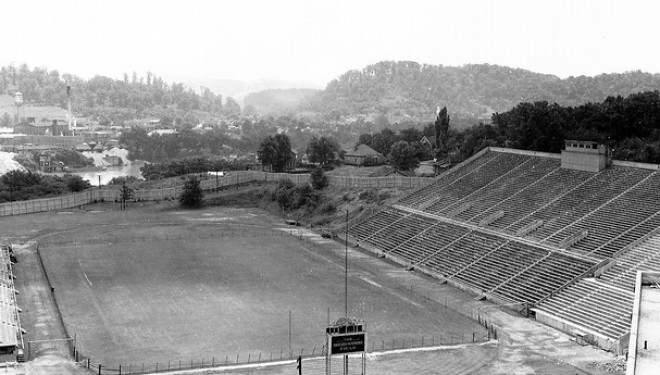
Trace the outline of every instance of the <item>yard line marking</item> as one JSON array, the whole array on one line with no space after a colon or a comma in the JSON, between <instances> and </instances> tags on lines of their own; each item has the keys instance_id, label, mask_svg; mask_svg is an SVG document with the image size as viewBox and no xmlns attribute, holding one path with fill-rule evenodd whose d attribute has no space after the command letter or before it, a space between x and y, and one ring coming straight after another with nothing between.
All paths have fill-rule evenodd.
<instances>
[{"instance_id":1,"label":"yard line marking","mask_svg":"<svg viewBox=\"0 0 660 375\"><path fill-rule=\"evenodd\" d=\"M78 263L79 267L85 278L89 284L91 287L92 285L92 284L85 272L84 273L83 268L80 259L78 259Z\"/></svg>"},{"instance_id":2,"label":"yard line marking","mask_svg":"<svg viewBox=\"0 0 660 375\"><path fill-rule=\"evenodd\" d=\"M88 277L87 277L86 273L83 272L83 274L85 278L89 284L91 287L92 285L92 284Z\"/></svg>"},{"instance_id":3,"label":"yard line marking","mask_svg":"<svg viewBox=\"0 0 660 375\"><path fill-rule=\"evenodd\" d=\"M379 288L383 288L382 285L378 284L378 283L363 276L358 276L359 278L368 283L374 286Z\"/></svg>"}]
</instances>

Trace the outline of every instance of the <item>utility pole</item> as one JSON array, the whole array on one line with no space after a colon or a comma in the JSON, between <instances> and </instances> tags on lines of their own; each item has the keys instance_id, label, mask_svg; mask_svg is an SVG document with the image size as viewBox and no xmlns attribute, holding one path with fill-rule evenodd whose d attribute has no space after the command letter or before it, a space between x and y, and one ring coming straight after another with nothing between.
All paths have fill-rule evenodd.
<instances>
[{"instance_id":1,"label":"utility pole","mask_svg":"<svg viewBox=\"0 0 660 375\"><path fill-rule=\"evenodd\" d=\"M345 242L345 318L348 319L348 218L349 212L347 208L346 213L346 219ZM349 375L348 368L348 355L344 355L344 375Z\"/></svg>"}]
</instances>

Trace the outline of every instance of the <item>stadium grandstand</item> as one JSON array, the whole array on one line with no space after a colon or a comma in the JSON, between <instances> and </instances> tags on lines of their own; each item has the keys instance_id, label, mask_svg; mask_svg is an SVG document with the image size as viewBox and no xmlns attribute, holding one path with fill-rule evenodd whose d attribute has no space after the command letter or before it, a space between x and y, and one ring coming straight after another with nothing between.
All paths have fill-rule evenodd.
<instances>
[{"instance_id":1,"label":"stadium grandstand","mask_svg":"<svg viewBox=\"0 0 660 375\"><path fill-rule=\"evenodd\" d=\"M12 270L12 250L10 246L4 245L0 245L0 354L12 354L18 346L22 347L22 342L19 346L22 336L22 329L20 325L20 318L18 314L19 310L16 303L16 291L14 287L14 276Z\"/></svg>"},{"instance_id":2,"label":"stadium grandstand","mask_svg":"<svg viewBox=\"0 0 660 375\"><path fill-rule=\"evenodd\" d=\"M352 225L349 230L350 240L383 256L488 299L534 316L540 321L599 347L621 353L627 348L634 294L635 275L638 270L660 271L660 165L613 161L607 147L591 142L567 141L561 155L499 148L487 148L436 178L432 183L417 189L397 202Z\"/></svg>"}]
</instances>

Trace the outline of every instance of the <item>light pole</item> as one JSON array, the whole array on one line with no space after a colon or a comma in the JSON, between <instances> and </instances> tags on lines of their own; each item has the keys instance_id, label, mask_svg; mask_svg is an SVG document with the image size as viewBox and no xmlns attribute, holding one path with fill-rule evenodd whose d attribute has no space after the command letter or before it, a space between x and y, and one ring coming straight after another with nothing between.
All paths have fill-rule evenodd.
<instances>
[{"instance_id":1,"label":"light pole","mask_svg":"<svg viewBox=\"0 0 660 375\"><path fill-rule=\"evenodd\" d=\"M347 207L346 213L346 217L345 250L345 317L348 322L348 216L349 212ZM344 375L348 375L348 355L344 355Z\"/></svg>"}]
</instances>

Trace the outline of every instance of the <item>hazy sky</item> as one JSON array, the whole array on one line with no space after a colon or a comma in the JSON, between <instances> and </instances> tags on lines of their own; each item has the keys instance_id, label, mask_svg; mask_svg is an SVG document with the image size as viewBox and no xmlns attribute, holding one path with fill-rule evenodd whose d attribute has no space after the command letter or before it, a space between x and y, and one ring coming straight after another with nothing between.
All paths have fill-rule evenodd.
<instances>
[{"instance_id":1,"label":"hazy sky","mask_svg":"<svg viewBox=\"0 0 660 375\"><path fill-rule=\"evenodd\" d=\"M660 1L562 0L543 1L471 0L367 1L266 0L240 1L161 0L55 1L4 0L0 25L0 65L27 63L31 67L40 66L88 78L96 74L121 78L124 72L136 71L141 76L149 70L171 82L171 77L224 78L245 80L274 79L309 83L321 86L350 69L359 69L382 60L408 60L423 63L455 66L470 63L486 63L511 66L562 77L639 70L655 73L660 72Z\"/></svg>"}]
</instances>

